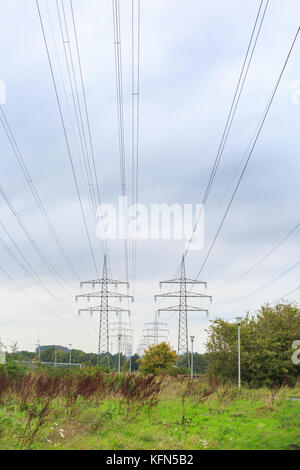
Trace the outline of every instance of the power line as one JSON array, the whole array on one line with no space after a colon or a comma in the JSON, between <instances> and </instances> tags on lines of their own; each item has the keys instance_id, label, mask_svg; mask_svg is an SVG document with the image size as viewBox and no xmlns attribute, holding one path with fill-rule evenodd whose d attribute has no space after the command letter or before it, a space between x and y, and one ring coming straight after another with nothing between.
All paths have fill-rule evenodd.
<instances>
[{"instance_id":1,"label":"power line","mask_svg":"<svg viewBox=\"0 0 300 470\"><path fill-rule=\"evenodd\" d=\"M52 315L58 317L60 316L56 314L46 307L41 304L30 294L21 286L17 283L11 275L0 265L0 269L5 276L20 290L36 304L43 309Z\"/></svg>"},{"instance_id":2,"label":"power line","mask_svg":"<svg viewBox=\"0 0 300 470\"><path fill-rule=\"evenodd\" d=\"M254 24L244 60L237 84L234 95L227 118L225 126L215 159L203 199L202 204L206 204L222 157L228 138L236 113L248 74L249 70L259 37L269 3L269 0L267 0L259 25L258 24L264 0L261 0ZM200 220L201 212L198 216L195 226L184 255L185 257L188 252ZM254 40L256 28L257 30L256 36Z\"/></svg>"},{"instance_id":3,"label":"power line","mask_svg":"<svg viewBox=\"0 0 300 470\"><path fill-rule=\"evenodd\" d=\"M123 94L122 64L121 34L120 21L120 7L119 0L112 0L113 25L114 39L115 70L116 79L117 101L118 123L118 136L119 144L120 166L121 194L124 198L126 195L126 172L125 153L124 130ZM128 258L127 227L127 223L124 219L124 230L126 235L124 241L125 274L126 280L128 283Z\"/></svg>"},{"instance_id":4,"label":"power line","mask_svg":"<svg viewBox=\"0 0 300 470\"><path fill-rule=\"evenodd\" d=\"M88 184L88 191L90 199L91 209L92 213L95 213L95 199L94 184L91 173L91 169L88 152L81 108L77 83L72 52L70 45L70 40L64 9L62 4L66 36L65 38L60 10L58 4L58 0L56 0L56 6L58 17L62 43L64 52L64 56L66 64L69 83L76 120L77 127L86 176ZM71 64L70 66L67 51L68 49Z\"/></svg>"},{"instance_id":5,"label":"power line","mask_svg":"<svg viewBox=\"0 0 300 470\"><path fill-rule=\"evenodd\" d=\"M65 10L63 2L61 0L62 11L66 37L64 35L63 24L59 7L58 0L56 0L57 11L65 59L73 103L81 149L87 181L88 181L88 192L90 197L91 209L95 219L95 223L97 223L97 201L99 206L101 202L99 185L97 179L95 160L88 115L84 84L83 80L81 64L79 53L76 28L73 12L72 9L72 17L76 43L77 59L79 66L81 85L83 96L85 117L88 124L88 132L90 145L92 152L92 165L90 161L89 153L85 128L79 95L78 85L77 82L69 32ZM102 251L107 255L108 263L110 263L108 253L106 241L98 237ZM67 50L69 51L70 63L68 57ZM97 189L95 193L95 184Z\"/></svg>"},{"instance_id":6,"label":"power line","mask_svg":"<svg viewBox=\"0 0 300 470\"><path fill-rule=\"evenodd\" d=\"M0 221L0 225L8 236L10 240L16 248L24 263L20 260L16 254L10 248L0 236L0 243L4 249L9 255L21 268L25 272L31 277L35 279L38 283L57 303L61 307L64 309L66 308L61 304L61 299L58 297L49 289L36 272L31 265L17 245L7 230Z\"/></svg>"},{"instance_id":7,"label":"power line","mask_svg":"<svg viewBox=\"0 0 300 470\"><path fill-rule=\"evenodd\" d=\"M213 184L222 155L228 138L240 99L248 73L260 33L261 29L269 2L269 0L267 0L260 23L254 44L251 53L250 53L251 47L261 11L263 3L263 0L261 0L258 12L256 17L254 26L251 35L242 68L238 81L233 100L230 109L223 134L221 140L213 167L203 200L203 204L205 204L208 198L209 193ZM250 54L250 57L247 67L246 66L249 54ZM245 69L246 67L246 72L243 80L242 80Z\"/></svg>"},{"instance_id":8,"label":"power line","mask_svg":"<svg viewBox=\"0 0 300 470\"><path fill-rule=\"evenodd\" d=\"M139 139L140 117L140 21L141 17L140 8L140 0L137 0L137 14L135 14L135 0L132 0L132 16L131 20L132 38L132 43L131 47L132 59L131 57L132 65L131 77L132 85L132 144L132 200L133 204L138 204L139 190ZM132 286L134 286L136 279L137 246L136 233L136 224L135 227L135 235L132 241ZM135 25L135 16L137 16L136 21L137 25ZM135 224L137 215L135 211ZM135 33L135 29L137 29L136 35Z\"/></svg>"},{"instance_id":9,"label":"power line","mask_svg":"<svg viewBox=\"0 0 300 470\"><path fill-rule=\"evenodd\" d=\"M276 304L282 300L284 300L284 299L300 289L300 286L297 287L291 291L284 295L279 298L275 301L272 303Z\"/></svg>"},{"instance_id":10,"label":"power line","mask_svg":"<svg viewBox=\"0 0 300 470\"><path fill-rule=\"evenodd\" d=\"M51 34L52 39L55 51L56 58L62 84L63 92L70 122L70 126L72 131L73 138L78 160L83 176L84 183L86 188L86 194L88 199L90 192L89 187L89 183L86 176L86 172L84 171L82 159L81 157L76 134L73 122L73 118L70 107L69 100L67 94L64 76L60 59L56 41L56 37L55 35L48 3L48 1L46 0L46 7L47 13Z\"/></svg>"},{"instance_id":11,"label":"power line","mask_svg":"<svg viewBox=\"0 0 300 470\"><path fill-rule=\"evenodd\" d=\"M97 192L98 204L100 207L102 199L96 163L94 148L91 130L89 113L87 104L86 93L83 76L80 54L78 38L72 0L70 0L70 4L72 20L74 34L76 47L77 58L79 67L80 79L86 119L89 140L92 159L92 165L96 187ZM111 272L110 264L110 260L108 248L106 239L104 240L105 250L109 269Z\"/></svg>"},{"instance_id":12,"label":"power line","mask_svg":"<svg viewBox=\"0 0 300 470\"><path fill-rule=\"evenodd\" d=\"M70 259L54 227L40 198L39 194L33 181L29 171L11 128L9 124L1 105L0 110L2 117L0 114L0 119L14 154L18 162L23 174L25 179L34 198L45 221L48 227L50 233L57 246L60 251L73 274L79 279L79 276Z\"/></svg>"},{"instance_id":13,"label":"power line","mask_svg":"<svg viewBox=\"0 0 300 470\"><path fill-rule=\"evenodd\" d=\"M65 140L72 173L76 189L76 191L80 207L82 217L87 238L89 247L97 277L99 276L97 265L93 249L89 232L85 215L82 202L78 183L69 142L67 134L66 127L63 115L59 96L52 64L46 36L45 31L38 0L36 0L36 3L44 42L46 50L47 57L56 98L57 103Z\"/></svg>"},{"instance_id":14,"label":"power line","mask_svg":"<svg viewBox=\"0 0 300 470\"><path fill-rule=\"evenodd\" d=\"M239 103L252 60L260 34L269 2L269 0L267 0L259 25L257 30L258 23L261 13L264 0L261 0L252 30L250 38L243 63L229 111L218 149L210 176L202 202L203 206L207 201L223 154ZM184 253L184 258L185 258L189 250L198 226L203 208L202 208L198 216L191 236ZM257 29L256 38L255 35L256 28Z\"/></svg>"},{"instance_id":15,"label":"power line","mask_svg":"<svg viewBox=\"0 0 300 470\"><path fill-rule=\"evenodd\" d=\"M298 36L300 28L298 28L287 56L282 69L266 109L263 114L257 133L255 137L248 156L234 191L224 215L211 245L198 273L197 278L199 277L209 257L224 223L232 204L241 182L245 172L254 150L262 129L267 117L275 96L291 54Z\"/></svg>"},{"instance_id":16,"label":"power line","mask_svg":"<svg viewBox=\"0 0 300 470\"><path fill-rule=\"evenodd\" d=\"M300 264L300 260L299 260L278 276L262 286L258 288L246 295L234 300L223 302L215 302L215 304L226 304L238 302L247 298L248 298L253 295L268 287L283 277Z\"/></svg>"},{"instance_id":17,"label":"power line","mask_svg":"<svg viewBox=\"0 0 300 470\"><path fill-rule=\"evenodd\" d=\"M269 251L254 264L251 266L245 271L230 281L225 284L221 285L222 286L211 287L211 289L218 289L226 287L232 284L240 279L249 273L257 267L262 263L280 247L300 226L300 223L299 223L282 239Z\"/></svg>"},{"instance_id":18,"label":"power line","mask_svg":"<svg viewBox=\"0 0 300 470\"><path fill-rule=\"evenodd\" d=\"M3 187L0 184L0 192L8 207L14 216L25 235L43 263L52 276L61 287L70 295L72 295L66 288L63 284L57 271L54 267L50 262L33 237L30 231L26 226L19 215L15 208L13 204L6 193Z\"/></svg>"}]
</instances>

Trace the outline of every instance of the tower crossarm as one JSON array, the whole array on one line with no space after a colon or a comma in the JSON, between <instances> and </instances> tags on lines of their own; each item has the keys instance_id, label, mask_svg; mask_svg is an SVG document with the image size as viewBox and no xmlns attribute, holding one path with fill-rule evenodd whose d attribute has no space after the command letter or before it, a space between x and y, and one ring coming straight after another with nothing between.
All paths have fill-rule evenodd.
<instances>
[{"instance_id":1,"label":"tower crossarm","mask_svg":"<svg viewBox=\"0 0 300 470\"><path fill-rule=\"evenodd\" d=\"M157 322L148 322L150 323L145 323L146 328L147 326L151 326L155 325L157 327L161 327L159 326L166 327L167 327L167 323Z\"/></svg>"},{"instance_id":2,"label":"tower crossarm","mask_svg":"<svg viewBox=\"0 0 300 470\"><path fill-rule=\"evenodd\" d=\"M156 335L156 336L153 334L152 334L145 335L145 338L149 338L153 339L156 338L156 339L160 338L167 339L167 336L165 335Z\"/></svg>"},{"instance_id":3,"label":"tower crossarm","mask_svg":"<svg viewBox=\"0 0 300 470\"><path fill-rule=\"evenodd\" d=\"M84 298L90 301L91 298L101 298L103 294L102 293L101 291L97 292L84 294L80 294L75 297L75 300L78 301L78 299ZM134 300L133 296L129 295L123 294L107 291L106 295L107 295L108 298L117 298L121 301L124 297L125 298L131 299L132 303Z\"/></svg>"},{"instance_id":4,"label":"tower crossarm","mask_svg":"<svg viewBox=\"0 0 300 470\"><path fill-rule=\"evenodd\" d=\"M169 329L159 328L158 329L154 327L149 327L145 329L143 329L143 332L148 332L148 333L153 331L154 333L155 331L162 332L169 332Z\"/></svg>"},{"instance_id":5,"label":"tower crossarm","mask_svg":"<svg viewBox=\"0 0 300 470\"><path fill-rule=\"evenodd\" d=\"M177 298L181 297L182 294L178 291L179 292L174 292L163 294L158 294L154 296L155 302L157 299L158 298ZM187 292L185 297L187 298L191 297L192 298L209 298L211 303L212 301L212 296L211 296L204 294L193 292L189 292L188 294Z\"/></svg>"},{"instance_id":6,"label":"tower crossarm","mask_svg":"<svg viewBox=\"0 0 300 470\"><path fill-rule=\"evenodd\" d=\"M204 285L206 289L207 285L207 282L200 281L187 278L183 279L181 278L177 278L179 279L174 279L163 281L162 280L159 284L161 288L163 285L172 284L180 284L183 282L185 282L185 284L193 284Z\"/></svg>"},{"instance_id":7,"label":"tower crossarm","mask_svg":"<svg viewBox=\"0 0 300 470\"><path fill-rule=\"evenodd\" d=\"M95 312L101 312L101 306L92 306L94 307L82 308L84 309L79 309L78 312L79 315L84 312L88 312L91 314L93 314ZM129 314L130 314L130 310L116 307L114 306L108 306L107 309L108 312L114 312L116 313L125 312Z\"/></svg>"},{"instance_id":8,"label":"tower crossarm","mask_svg":"<svg viewBox=\"0 0 300 470\"><path fill-rule=\"evenodd\" d=\"M185 307L185 311L190 312L195 311L204 312L208 314L209 311L206 309L199 308L197 307L190 306L187 305L186 309ZM159 309L159 312L172 311L176 312L181 311L181 306L177 305L177 306L168 307Z\"/></svg>"},{"instance_id":9,"label":"tower crossarm","mask_svg":"<svg viewBox=\"0 0 300 470\"><path fill-rule=\"evenodd\" d=\"M81 288L85 285L92 285L92 289L93 288L97 285L101 285L104 283L108 284L113 285L117 288L120 285L126 285L128 289L129 287L129 283L125 281L120 281L120 280L100 278L101 279L97 279L85 281L80 282L80 286Z\"/></svg>"}]
</instances>

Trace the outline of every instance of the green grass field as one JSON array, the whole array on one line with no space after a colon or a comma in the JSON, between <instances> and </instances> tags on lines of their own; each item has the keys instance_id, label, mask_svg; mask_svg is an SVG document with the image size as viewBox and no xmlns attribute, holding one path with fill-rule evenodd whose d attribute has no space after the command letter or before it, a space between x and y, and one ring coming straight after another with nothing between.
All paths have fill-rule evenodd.
<instances>
[{"instance_id":1,"label":"green grass field","mask_svg":"<svg viewBox=\"0 0 300 470\"><path fill-rule=\"evenodd\" d=\"M130 414L126 416L126 410L120 401L115 397L100 399L94 398L86 400L79 396L71 406L67 406L62 398L51 401L47 416L38 427L38 408L43 406L38 399L36 403L29 403L25 410L21 411L20 406L13 397L8 397L0 407L0 449L78 449L139 450L148 449L152 450L233 449L248 449L252 450L265 449L300 449L300 401L291 401L290 397L300 397L300 385L293 389L285 388L280 389L275 396L267 389L251 390L243 389L239 392L234 386L224 393L224 389L219 389L198 405L191 397L186 398L183 409L181 397L176 391L176 378L163 385L157 405L149 414L144 406L135 415L135 408L130 410ZM23 439L31 434L31 439ZM31 411L33 418L28 420Z\"/></svg>"}]
</instances>

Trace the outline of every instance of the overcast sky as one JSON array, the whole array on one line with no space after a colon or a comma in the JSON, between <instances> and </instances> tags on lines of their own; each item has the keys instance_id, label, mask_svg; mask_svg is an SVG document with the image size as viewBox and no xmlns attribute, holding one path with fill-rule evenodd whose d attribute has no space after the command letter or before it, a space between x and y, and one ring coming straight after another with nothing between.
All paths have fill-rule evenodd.
<instances>
[{"instance_id":1,"label":"overcast sky","mask_svg":"<svg viewBox=\"0 0 300 470\"><path fill-rule=\"evenodd\" d=\"M223 131L260 2L251 0L212 0L208 2L196 0L141 0L140 87L140 159L139 200L143 203L201 203ZM300 221L299 210L300 199L299 184L300 160L299 122L300 102L300 84L300 38L298 38L268 116L233 204L215 245L201 274L201 280L208 282L207 292L214 297L208 320L201 312L189 315L189 330L196 336L195 350L204 351L205 329L216 316L232 319L249 311L253 313L264 303L274 301L299 286L300 264L279 280L243 300L232 302L255 291L277 277L298 261L300 227L277 250L255 269L227 287L215 288L234 279L262 258ZM82 219L56 100L35 0L1 0L0 80L6 84L6 102L2 107L31 176L49 217L81 280L92 279L95 274ZM0 265L27 295L1 272L0 338L8 345L17 340L20 349L34 349L38 336L42 344L61 344L96 352L98 317L90 318L88 314L78 317L73 295L79 293L78 281L69 268L53 240L27 184L5 133L0 124L0 183L37 244L66 282L63 287L56 282L39 258L0 194L0 220L45 286L60 299L59 303L0 246ZM232 185L221 207L219 204L244 156L277 80L299 24L300 5L298 0L270 0L265 18L236 116L205 211L206 226L204 248L187 254L186 267L188 277L195 278L217 230L233 190ZM116 203L120 193L120 182L112 6L109 0L73 0L86 94L97 167L103 202ZM179 264L185 242L172 241L139 241L137 247L137 278L133 308L134 342L136 349L145 323L151 321L155 307L152 295L159 292L159 281L172 278ZM100 271L103 259L84 183L78 138L74 139L72 128L76 128L55 0L39 0L41 12L49 45L49 49L88 224ZM131 187L131 0L121 0L121 31L127 188L130 195ZM113 278L124 279L125 273L122 241L107 242ZM175 348L178 322L176 314L165 313L160 319L168 322L170 342ZM0 239L22 259L4 229L0 225ZM72 30L69 1L64 0L67 22ZM288 300L300 301L300 288Z\"/></svg>"}]
</instances>

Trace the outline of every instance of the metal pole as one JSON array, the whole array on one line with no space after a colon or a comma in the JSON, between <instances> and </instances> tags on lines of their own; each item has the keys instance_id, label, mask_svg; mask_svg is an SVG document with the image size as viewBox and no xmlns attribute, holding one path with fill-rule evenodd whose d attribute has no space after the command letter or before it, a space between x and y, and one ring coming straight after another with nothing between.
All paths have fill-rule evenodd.
<instances>
[{"instance_id":1,"label":"metal pole","mask_svg":"<svg viewBox=\"0 0 300 470\"><path fill-rule=\"evenodd\" d=\"M69 344L70 349L69 350L69 362L71 366L72 360L72 356L71 355L72 353L71 348L72 344Z\"/></svg>"},{"instance_id":2,"label":"metal pole","mask_svg":"<svg viewBox=\"0 0 300 470\"><path fill-rule=\"evenodd\" d=\"M36 345L38 348L38 357L40 363L40 341L38 337L38 341Z\"/></svg>"},{"instance_id":3,"label":"metal pole","mask_svg":"<svg viewBox=\"0 0 300 470\"><path fill-rule=\"evenodd\" d=\"M120 373L120 355L121 349L120 345L121 341L121 336L118 336L118 373Z\"/></svg>"},{"instance_id":4,"label":"metal pole","mask_svg":"<svg viewBox=\"0 0 300 470\"><path fill-rule=\"evenodd\" d=\"M193 347L194 337L191 336L191 380L193 377Z\"/></svg>"},{"instance_id":5,"label":"metal pole","mask_svg":"<svg viewBox=\"0 0 300 470\"><path fill-rule=\"evenodd\" d=\"M241 385L241 372L240 355L240 325L238 325L238 386L240 389Z\"/></svg>"}]
</instances>

